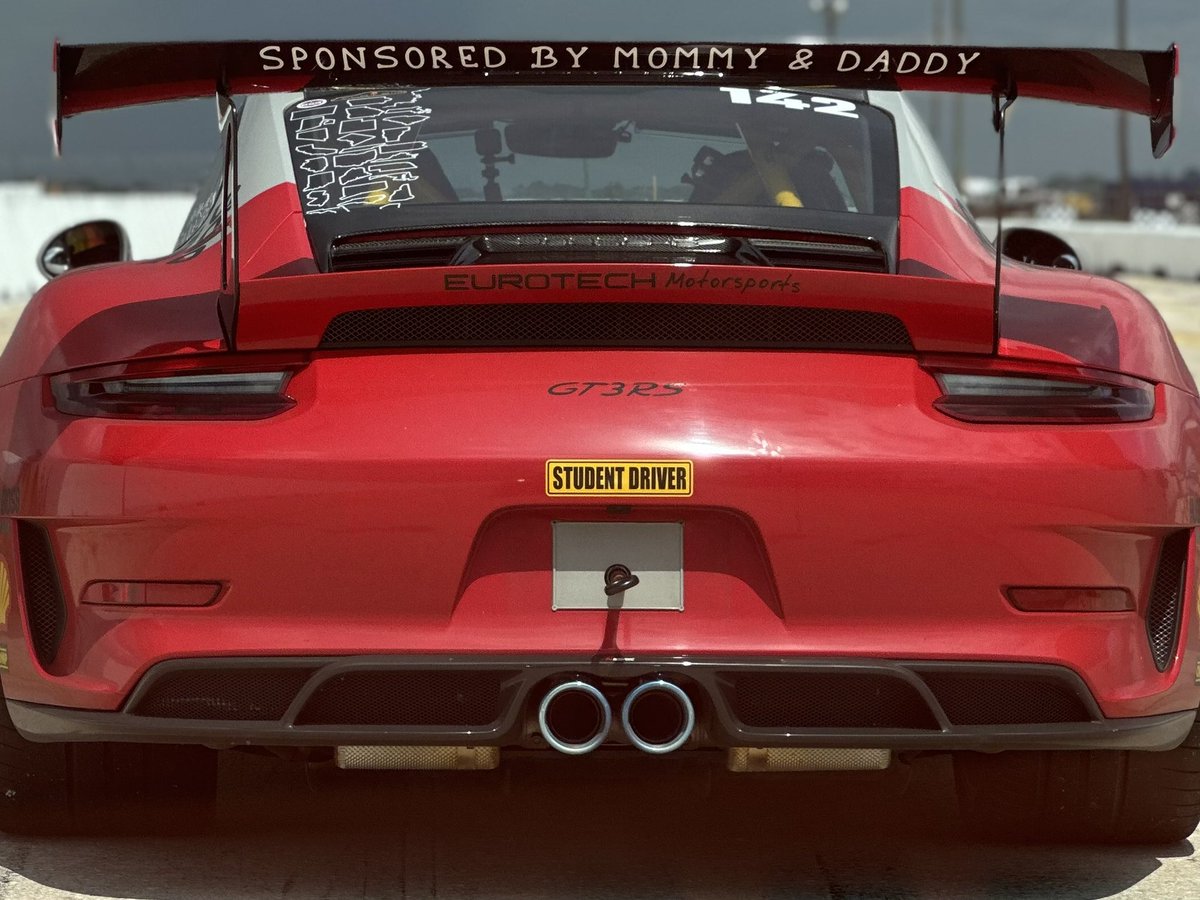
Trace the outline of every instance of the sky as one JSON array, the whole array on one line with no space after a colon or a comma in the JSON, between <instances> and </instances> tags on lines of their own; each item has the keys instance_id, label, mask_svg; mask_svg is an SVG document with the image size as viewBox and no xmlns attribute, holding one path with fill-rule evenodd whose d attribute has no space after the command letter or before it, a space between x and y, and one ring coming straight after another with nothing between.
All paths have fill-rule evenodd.
<instances>
[{"instance_id":1,"label":"sky","mask_svg":"<svg viewBox=\"0 0 1200 900\"><path fill-rule=\"evenodd\" d=\"M63 159L54 159L48 126L53 94L51 47L55 37L69 43L246 39L522 39L658 40L675 42L776 41L824 33L824 19L803 0L347 0L5 0L10 10L0 31L0 92L7 121L0 130L0 180L29 178L94 179L108 183L198 181L216 150L215 116L211 100L84 115L66 122ZM1129 0L1129 47L1163 50L1176 41L1182 50L1175 104L1177 143L1162 161L1151 157L1147 123L1137 117L1130 122L1131 164L1136 175L1175 176L1200 167L1200 0ZM1115 113L1022 99L1010 118L1007 158L1011 175L1093 174L1111 179L1116 173ZM1116 0L964 0L964 43L1005 45L1115 47ZM851 0L838 25L840 41L931 43L936 7L950 8L953 0ZM994 175L997 160L987 98L965 97L966 174ZM942 102L943 148L949 153L949 99ZM921 98L920 109L930 110L928 98Z\"/></svg>"}]
</instances>

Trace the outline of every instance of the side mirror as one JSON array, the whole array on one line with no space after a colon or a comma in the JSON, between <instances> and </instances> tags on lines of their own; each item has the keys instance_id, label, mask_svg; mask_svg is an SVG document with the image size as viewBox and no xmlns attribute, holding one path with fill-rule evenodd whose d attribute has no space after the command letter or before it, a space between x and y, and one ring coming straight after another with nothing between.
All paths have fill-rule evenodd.
<instances>
[{"instance_id":1,"label":"side mirror","mask_svg":"<svg viewBox=\"0 0 1200 900\"><path fill-rule=\"evenodd\" d=\"M1080 270L1082 266L1077 253L1072 247L1060 238L1048 232L1030 228L1012 228L1004 232L1001 239L1001 249L1004 256L1023 262L1035 265Z\"/></svg>"},{"instance_id":2,"label":"side mirror","mask_svg":"<svg viewBox=\"0 0 1200 900\"><path fill-rule=\"evenodd\" d=\"M121 262L130 259L130 248L127 232L117 223L108 219L83 223L64 230L50 239L38 254L37 265L44 276L51 279L73 269L103 263Z\"/></svg>"}]
</instances>

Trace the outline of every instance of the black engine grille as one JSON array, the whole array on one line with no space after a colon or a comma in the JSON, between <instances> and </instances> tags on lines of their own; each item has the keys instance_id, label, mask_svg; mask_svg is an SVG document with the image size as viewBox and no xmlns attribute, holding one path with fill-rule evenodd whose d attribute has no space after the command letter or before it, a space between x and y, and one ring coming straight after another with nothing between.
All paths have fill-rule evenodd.
<instances>
[{"instance_id":1,"label":"black engine grille","mask_svg":"<svg viewBox=\"0 0 1200 900\"><path fill-rule=\"evenodd\" d=\"M1031 676L1014 676L949 672L920 673L942 707L952 725L958 726L1087 722L1093 718L1087 707L1073 689L1059 679Z\"/></svg>"},{"instance_id":2,"label":"black engine grille","mask_svg":"<svg viewBox=\"0 0 1200 900\"><path fill-rule=\"evenodd\" d=\"M1186 567L1191 535L1191 530L1183 530L1171 534L1163 542L1152 588L1147 613L1147 629L1150 646L1156 666L1160 672L1167 669L1174 655L1179 636L1182 610L1182 596L1186 575Z\"/></svg>"},{"instance_id":3,"label":"black engine grille","mask_svg":"<svg viewBox=\"0 0 1200 900\"><path fill-rule=\"evenodd\" d=\"M455 672L418 670L396 671L365 670L339 673L321 682L305 702L294 722L298 725L484 726L496 721L501 715L501 687L512 672L475 670ZM135 698L129 712L138 716L203 720L276 721L283 719L289 708L318 670L312 667L223 667L172 670L155 679L144 693Z\"/></svg>"},{"instance_id":4,"label":"black engine grille","mask_svg":"<svg viewBox=\"0 0 1200 900\"><path fill-rule=\"evenodd\" d=\"M756 728L877 728L938 729L937 721L918 691L910 684L898 677L865 673L748 673L735 676L733 699L734 714L745 725Z\"/></svg>"},{"instance_id":5,"label":"black engine grille","mask_svg":"<svg viewBox=\"0 0 1200 900\"><path fill-rule=\"evenodd\" d=\"M223 668L215 669L170 672L157 679L131 710L134 715L205 720L264 721L278 720L284 715L296 695L313 673L314 669L282 668Z\"/></svg>"},{"instance_id":6,"label":"black engine grille","mask_svg":"<svg viewBox=\"0 0 1200 900\"><path fill-rule=\"evenodd\" d=\"M55 560L48 532L42 526L22 520L17 520L17 536L23 583L28 632L38 661L44 667L51 666L57 655L66 629L66 607Z\"/></svg>"},{"instance_id":7,"label":"black engine grille","mask_svg":"<svg viewBox=\"0 0 1200 900\"><path fill-rule=\"evenodd\" d=\"M812 728L874 728L939 729L936 713L914 685L900 677L882 673L751 673L733 675L733 714L748 727L783 729ZM984 725L1082 723L1093 721L1093 712L1074 687L1061 678L1031 674L1015 675L945 670L914 671L930 689L952 727Z\"/></svg>"},{"instance_id":8,"label":"black engine grille","mask_svg":"<svg viewBox=\"0 0 1200 900\"><path fill-rule=\"evenodd\" d=\"M774 349L830 349L903 352L912 350L911 339L902 321L893 315L868 311L821 308L685 303L581 303L530 303L400 307L349 311L339 314L330 323L322 338L321 347L441 346L668 347Z\"/></svg>"},{"instance_id":9,"label":"black engine grille","mask_svg":"<svg viewBox=\"0 0 1200 900\"><path fill-rule=\"evenodd\" d=\"M501 685L514 673L498 671L411 671L356 671L334 676L321 684L306 703L297 718L296 725L351 725L356 724L410 726L485 726L501 718Z\"/></svg>"}]
</instances>

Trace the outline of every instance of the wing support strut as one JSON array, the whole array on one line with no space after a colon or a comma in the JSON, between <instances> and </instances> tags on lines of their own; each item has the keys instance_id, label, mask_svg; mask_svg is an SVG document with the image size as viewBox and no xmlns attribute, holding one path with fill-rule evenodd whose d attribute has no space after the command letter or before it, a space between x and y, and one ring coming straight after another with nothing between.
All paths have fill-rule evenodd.
<instances>
[{"instance_id":1,"label":"wing support strut","mask_svg":"<svg viewBox=\"0 0 1200 900\"><path fill-rule=\"evenodd\" d=\"M1016 100L1018 95L1017 83L1009 74L1005 88L995 87L992 92L992 125L998 136L998 169L995 207L996 221L994 295L993 309L996 321L994 326L995 344L994 352L998 352L1000 329L999 316L1001 293L1001 283L1003 252L1003 221L1006 196L1005 131L1007 112Z\"/></svg>"},{"instance_id":2,"label":"wing support strut","mask_svg":"<svg viewBox=\"0 0 1200 900\"><path fill-rule=\"evenodd\" d=\"M220 293L218 300L218 313L228 348L235 349L236 322L240 285L239 196L239 143L238 130L240 113L230 93L222 88L216 94L218 129L224 133L224 156L222 186L222 220Z\"/></svg>"}]
</instances>

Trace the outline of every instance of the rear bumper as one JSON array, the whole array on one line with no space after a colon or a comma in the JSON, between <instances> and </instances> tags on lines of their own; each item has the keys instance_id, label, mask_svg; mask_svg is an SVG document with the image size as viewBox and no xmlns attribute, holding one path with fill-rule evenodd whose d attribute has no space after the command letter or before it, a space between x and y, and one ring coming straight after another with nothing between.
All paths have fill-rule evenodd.
<instances>
[{"instance_id":1,"label":"rear bumper","mask_svg":"<svg viewBox=\"0 0 1200 900\"><path fill-rule=\"evenodd\" d=\"M0 551L13 601L0 631L5 696L30 704L116 714L150 672L166 662L227 658L556 658L897 659L1055 665L1079 674L1105 719L1147 718L1200 706L1200 641L1191 558L1176 579L1177 630L1167 641L1168 665L1156 666L1147 624L1162 548L1173 539L1192 545L1200 486L1194 460L1200 412L1196 399L1164 386L1154 421L1109 427L969 426L936 413L937 384L911 357L630 350L559 354L471 352L319 355L290 384L298 405L274 419L245 422L108 420L66 417L47 406L40 381L0 390L15 429L3 470ZM562 610L553 608L554 523L680 523L683 530L683 611ZM692 496L605 498L548 496L545 462L554 459L691 459L695 472ZM220 584L220 598L208 606L121 606L87 601L97 582ZM1012 586L1123 589L1135 608L1101 613L1026 612L1005 595ZM616 395L600 387L567 395L549 391L559 382L620 377L624 384L684 384L687 390L668 396ZM61 590L33 605L41 571L55 573Z\"/></svg>"},{"instance_id":2,"label":"rear bumper","mask_svg":"<svg viewBox=\"0 0 1200 900\"><path fill-rule=\"evenodd\" d=\"M562 680L581 677L600 686L615 709L640 679L663 676L684 688L697 708L698 727L688 749L739 747L827 747L920 750L1104 749L1163 750L1179 745L1196 721L1196 710L1124 719L1105 718L1079 675L1061 666L877 660L642 659L361 657L353 658L236 658L168 661L151 668L119 712L79 710L8 700L9 714L20 733L34 741L126 741L203 744L216 747L259 746L325 747L354 744L545 746L536 732L536 707L547 690ZM618 725L608 739L611 746L629 745Z\"/></svg>"}]
</instances>

